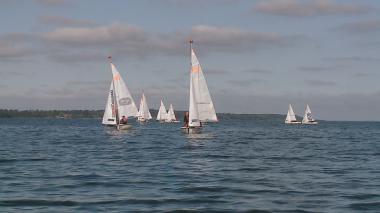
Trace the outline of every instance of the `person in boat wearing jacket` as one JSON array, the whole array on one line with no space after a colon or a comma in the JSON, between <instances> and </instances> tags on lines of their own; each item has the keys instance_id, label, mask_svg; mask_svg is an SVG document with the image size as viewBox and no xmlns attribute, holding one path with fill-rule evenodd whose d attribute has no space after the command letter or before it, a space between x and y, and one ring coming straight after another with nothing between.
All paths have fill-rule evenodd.
<instances>
[{"instance_id":1,"label":"person in boat wearing jacket","mask_svg":"<svg viewBox=\"0 0 380 213\"><path fill-rule=\"evenodd\" d=\"M128 122L128 121L126 116L122 116L122 119L120 119L120 124L127 124Z\"/></svg>"},{"instance_id":2,"label":"person in boat wearing jacket","mask_svg":"<svg viewBox=\"0 0 380 213\"><path fill-rule=\"evenodd\" d=\"M189 126L189 112L185 112L184 119L184 127L188 128Z\"/></svg>"}]
</instances>

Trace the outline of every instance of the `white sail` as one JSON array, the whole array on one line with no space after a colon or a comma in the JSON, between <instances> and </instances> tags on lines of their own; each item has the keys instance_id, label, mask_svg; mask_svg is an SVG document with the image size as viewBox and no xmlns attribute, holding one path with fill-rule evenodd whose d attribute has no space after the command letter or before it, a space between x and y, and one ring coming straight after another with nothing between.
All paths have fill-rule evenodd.
<instances>
[{"instance_id":1,"label":"white sail","mask_svg":"<svg viewBox=\"0 0 380 213\"><path fill-rule=\"evenodd\" d=\"M303 123L312 123L316 121L313 119L309 105L307 104L304 116L302 122Z\"/></svg>"},{"instance_id":2,"label":"white sail","mask_svg":"<svg viewBox=\"0 0 380 213\"><path fill-rule=\"evenodd\" d=\"M140 102L140 108L138 114L138 116L140 120L148 120L152 119L151 112L150 114L149 108L144 94L143 92Z\"/></svg>"},{"instance_id":3,"label":"white sail","mask_svg":"<svg viewBox=\"0 0 380 213\"><path fill-rule=\"evenodd\" d=\"M213 122L218 121L215 111L213 103L208 89L206 80L205 78L200 64L193 49L191 47L191 61L190 84L190 93L189 116L189 126L200 126L200 122Z\"/></svg>"},{"instance_id":4,"label":"white sail","mask_svg":"<svg viewBox=\"0 0 380 213\"><path fill-rule=\"evenodd\" d=\"M297 120L295 114L291 105L290 103L289 106L289 107L286 119L285 118L285 123L287 123L296 122Z\"/></svg>"},{"instance_id":5,"label":"white sail","mask_svg":"<svg viewBox=\"0 0 380 213\"><path fill-rule=\"evenodd\" d=\"M156 120L162 121L167 119L167 112L164 104L163 103L162 99L161 101L160 107L159 109Z\"/></svg>"},{"instance_id":6,"label":"white sail","mask_svg":"<svg viewBox=\"0 0 380 213\"><path fill-rule=\"evenodd\" d=\"M139 111L137 113L137 117L140 118L142 114L143 106L143 98L140 99Z\"/></svg>"},{"instance_id":7,"label":"white sail","mask_svg":"<svg viewBox=\"0 0 380 213\"><path fill-rule=\"evenodd\" d=\"M114 65L111 62L111 68L113 77L113 81L115 93L115 97L118 115L119 119L123 116L130 117L136 117L138 112L137 108L133 99L123 79L122 79L120 74Z\"/></svg>"},{"instance_id":8,"label":"white sail","mask_svg":"<svg viewBox=\"0 0 380 213\"><path fill-rule=\"evenodd\" d=\"M167 114L167 119L165 119L169 122L174 121L176 121L176 119L174 111L172 104L171 103Z\"/></svg>"},{"instance_id":9,"label":"white sail","mask_svg":"<svg viewBox=\"0 0 380 213\"><path fill-rule=\"evenodd\" d=\"M112 81L110 86L109 93L105 110L103 117L102 124L107 125L116 125L116 117L114 101L113 81Z\"/></svg>"}]
</instances>

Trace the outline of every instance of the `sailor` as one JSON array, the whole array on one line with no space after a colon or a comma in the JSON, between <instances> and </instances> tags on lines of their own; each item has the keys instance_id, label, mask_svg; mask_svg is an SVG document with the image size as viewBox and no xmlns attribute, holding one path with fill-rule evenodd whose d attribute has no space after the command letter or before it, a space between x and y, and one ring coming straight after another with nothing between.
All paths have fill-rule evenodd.
<instances>
[{"instance_id":1,"label":"sailor","mask_svg":"<svg viewBox=\"0 0 380 213\"><path fill-rule=\"evenodd\" d=\"M127 117L126 116L122 116L122 119L120 120L120 124L127 124L128 122Z\"/></svg>"},{"instance_id":2,"label":"sailor","mask_svg":"<svg viewBox=\"0 0 380 213\"><path fill-rule=\"evenodd\" d=\"M189 126L189 112L185 112L184 119L184 127L188 128Z\"/></svg>"}]
</instances>

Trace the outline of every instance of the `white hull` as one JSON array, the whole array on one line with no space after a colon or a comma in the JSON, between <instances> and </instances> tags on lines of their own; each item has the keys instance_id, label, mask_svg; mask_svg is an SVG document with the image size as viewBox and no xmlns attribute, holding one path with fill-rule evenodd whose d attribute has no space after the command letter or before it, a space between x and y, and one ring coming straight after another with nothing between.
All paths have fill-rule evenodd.
<instances>
[{"instance_id":1,"label":"white hull","mask_svg":"<svg viewBox=\"0 0 380 213\"><path fill-rule=\"evenodd\" d=\"M119 130L127 130L132 128L132 125L126 124L120 124L118 127Z\"/></svg>"},{"instance_id":2,"label":"white hull","mask_svg":"<svg viewBox=\"0 0 380 213\"><path fill-rule=\"evenodd\" d=\"M139 116L138 121L143 122L147 122L148 120L144 118L140 117Z\"/></svg>"},{"instance_id":3,"label":"white hull","mask_svg":"<svg viewBox=\"0 0 380 213\"><path fill-rule=\"evenodd\" d=\"M319 123L316 121L312 121L314 122L304 122L301 124L311 125L315 125Z\"/></svg>"},{"instance_id":4,"label":"white hull","mask_svg":"<svg viewBox=\"0 0 380 213\"><path fill-rule=\"evenodd\" d=\"M181 121L177 120L173 120L169 121L164 121L167 123L179 123Z\"/></svg>"},{"instance_id":5,"label":"white hull","mask_svg":"<svg viewBox=\"0 0 380 213\"><path fill-rule=\"evenodd\" d=\"M300 124L303 122L297 121L290 121L292 122L285 121L285 124Z\"/></svg>"},{"instance_id":6,"label":"white hull","mask_svg":"<svg viewBox=\"0 0 380 213\"><path fill-rule=\"evenodd\" d=\"M202 129L202 127L181 127L181 131L184 133L190 134L195 133L200 133Z\"/></svg>"}]
</instances>

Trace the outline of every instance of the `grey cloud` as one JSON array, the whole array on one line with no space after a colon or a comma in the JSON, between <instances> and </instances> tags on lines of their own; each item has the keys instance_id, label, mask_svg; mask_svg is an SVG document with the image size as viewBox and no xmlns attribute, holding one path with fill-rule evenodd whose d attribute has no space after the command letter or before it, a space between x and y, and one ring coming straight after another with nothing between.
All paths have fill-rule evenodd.
<instances>
[{"instance_id":1,"label":"grey cloud","mask_svg":"<svg viewBox=\"0 0 380 213\"><path fill-rule=\"evenodd\" d=\"M249 69L247 70L246 70L241 71L245 73L258 74L269 74L273 72L271 70L263 69Z\"/></svg>"},{"instance_id":2,"label":"grey cloud","mask_svg":"<svg viewBox=\"0 0 380 213\"><path fill-rule=\"evenodd\" d=\"M225 75L229 73L228 71L220 69L205 69L205 70L204 72L208 75Z\"/></svg>"},{"instance_id":3,"label":"grey cloud","mask_svg":"<svg viewBox=\"0 0 380 213\"><path fill-rule=\"evenodd\" d=\"M41 5L46 6L60 6L65 5L67 4L67 0L35 0L35 2Z\"/></svg>"},{"instance_id":4,"label":"grey cloud","mask_svg":"<svg viewBox=\"0 0 380 213\"><path fill-rule=\"evenodd\" d=\"M369 73L365 73L361 72L359 73L355 73L353 76L353 77L358 78L362 78L370 76L370 74Z\"/></svg>"},{"instance_id":5,"label":"grey cloud","mask_svg":"<svg viewBox=\"0 0 380 213\"><path fill-rule=\"evenodd\" d=\"M329 72L338 70L349 67L347 66L349 65L334 65L330 66L302 66L298 67L298 70L302 72L316 72L314 73L323 72Z\"/></svg>"},{"instance_id":6,"label":"grey cloud","mask_svg":"<svg viewBox=\"0 0 380 213\"><path fill-rule=\"evenodd\" d=\"M132 25L115 23L110 25L87 27L60 27L48 32L34 33L19 33L3 35L0 36L0 45L4 42L0 55L2 57L17 57L40 54L56 62L68 63L71 62L104 60L105 54L118 55L143 59L154 55L175 56L187 54L186 43L190 37L195 41L195 45L201 54L206 54L212 52L226 52L233 53L250 52L255 51L261 48L279 48L288 47L296 44L302 40L302 36L283 36L276 33L265 33L245 30L237 28L206 26L205 25L195 26L188 30L178 31L170 33L159 33L147 32L140 28Z\"/></svg>"},{"instance_id":7,"label":"grey cloud","mask_svg":"<svg viewBox=\"0 0 380 213\"><path fill-rule=\"evenodd\" d=\"M34 52L33 49L25 47L19 45L6 43L4 42L0 42L0 60L8 58L14 58L23 57L31 54Z\"/></svg>"},{"instance_id":8,"label":"grey cloud","mask_svg":"<svg viewBox=\"0 0 380 213\"><path fill-rule=\"evenodd\" d=\"M307 80L304 82L308 85L317 86L336 86L337 84L337 83L333 81L321 80Z\"/></svg>"},{"instance_id":9,"label":"grey cloud","mask_svg":"<svg viewBox=\"0 0 380 213\"><path fill-rule=\"evenodd\" d=\"M35 54L40 51L36 49L40 48L36 42L38 40L38 36L36 34L30 33L9 33L1 35L0 36L0 61L3 61L16 58L18 59L23 57L30 56Z\"/></svg>"},{"instance_id":10,"label":"grey cloud","mask_svg":"<svg viewBox=\"0 0 380 213\"><path fill-rule=\"evenodd\" d=\"M254 83L258 83L264 81L260 79L248 79L244 80L229 80L226 82L234 86L244 87L252 85Z\"/></svg>"},{"instance_id":11,"label":"grey cloud","mask_svg":"<svg viewBox=\"0 0 380 213\"><path fill-rule=\"evenodd\" d=\"M361 20L363 21L358 21L350 23L344 24L336 28L336 29L341 30L346 32L355 33L369 33L380 32L380 20Z\"/></svg>"},{"instance_id":12,"label":"grey cloud","mask_svg":"<svg viewBox=\"0 0 380 213\"><path fill-rule=\"evenodd\" d=\"M96 23L93 21L89 20L75 19L58 16L40 16L38 19L41 24L57 26L73 27L74 26L94 26Z\"/></svg>"},{"instance_id":13,"label":"grey cloud","mask_svg":"<svg viewBox=\"0 0 380 213\"><path fill-rule=\"evenodd\" d=\"M347 3L337 3L332 0L313 0L309 1L293 0L265 0L257 3L254 8L254 11L275 15L288 16L302 17L309 16L334 15L350 15L363 14L368 12L372 9L369 7L355 4Z\"/></svg>"},{"instance_id":14,"label":"grey cloud","mask_svg":"<svg viewBox=\"0 0 380 213\"><path fill-rule=\"evenodd\" d=\"M196 45L202 46L202 53L209 52L230 52L253 51L263 47L281 47L290 45L300 37L294 36L282 36L275 33L262 33L234 28L207 26L195 26L189 31L179 31L172 33L152 33L146 32L140 28L135 26L119 24L112 24L107 26L72 28L57 28L56 30L42 34L43 40L49 43L49 46L56 45L63 47L77 48L85 48L104 52L105 48L109 50L114 54L133 56L142 58L156 54L175 55L184 55L187 53L186 48L186 41L190 38L194 39Z\"/></svg>"},{"instance_id":15,"label":"grey cloud","mask_svg":"<svg viewBox=\"0 0 380 213\"><path fill-rule=\"evenodd\" d=\"M100 61L104 61L107 57L104 52L99 52L84 52L64 53L60 53L52 54L46 57L55 62L62 63L78 63L89 62Z\"/></svg>"},{"instance_id":16,"label":"grey cloud","mask_svg":"<svg viewBox=\"0 0 380 213\"><path fill-rule=\"evenodd\" d=\"M344 57L326 57L321 59L324 60L333 61L354 62L379 62L380 60L380 58L367 56L348 56Z\"/></svg>"}]
</instances>

